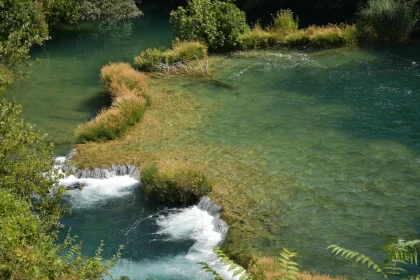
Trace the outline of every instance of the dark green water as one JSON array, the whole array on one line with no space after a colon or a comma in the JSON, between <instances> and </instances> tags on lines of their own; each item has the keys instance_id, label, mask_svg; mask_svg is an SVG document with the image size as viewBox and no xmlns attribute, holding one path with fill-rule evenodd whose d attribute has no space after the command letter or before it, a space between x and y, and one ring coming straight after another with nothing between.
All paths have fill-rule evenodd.
<instances>
[{"instance_id":1,"label":"dark green water","mask_svg":"<svg viewBox=\"0 0 420 280\"><path fill-rule=\"evenodd\" d=\"M412 239L420 237L420 153L420 44L325 50L316 52L279 50L240 54L228 59L215 75L219 80L237 84L236 88L230 89L206 82L185 80L176 82L176 87L195 93L199 102L213 109L202 125L177 138L173 146L199 146L205 149L207 165L216 168L229 161L234 166L255 166L259 173L233 173L240 184L246 187L244 195L260 201L248 219L262 220L268 234L235 243L238 249L247 252L251 249L274 254L287 247L299 253L302 267L332 274L364 275L371 280L376 277L357 266L353 266L330 255L325 248L331 244L338 244L365 253L379 260L378 246L395 237ZM32 58L42 58L42 64L33 68L30 78L15 85L9 93L24 105L23 117L36 124L58 144L57 153L64 154L71 148L72 130L106 104L106 98L102 95L98 76L100 67L110 61L129 61L144 48L170 44L171 31L166 19L146 17L134 23L131 35L118 32L122 37L104 36L94 30L57 32L53 41L32 52ZM158 229L153 220L148 220L145 234L139 234L139 242L134 242L119 231L119 227L129 230L130 224L142 218L132 214L137 211L144 211L144 218L158 210L157 206L131 205L129 197L121 198L117 196L108 201L83 210L76 210L74 215L66 219L66 224L76 227L87 248L94 249L101 238L106 237L110 244L109 253L118 244L126 244L129 248L124 258L136 261L144 261L165 256L176 256L175 251L187 252L192 238L171 244L157 243L171 248L161 248L147 245L149 252L139 254L144 238L152 237ZM178 263L172 259L167 261L176 267ZM132 265L134 271L144 266ZM285 176L292 179L285 183ZM153 267L158 270L162 263Z\"/></svg>"}]
</instances>

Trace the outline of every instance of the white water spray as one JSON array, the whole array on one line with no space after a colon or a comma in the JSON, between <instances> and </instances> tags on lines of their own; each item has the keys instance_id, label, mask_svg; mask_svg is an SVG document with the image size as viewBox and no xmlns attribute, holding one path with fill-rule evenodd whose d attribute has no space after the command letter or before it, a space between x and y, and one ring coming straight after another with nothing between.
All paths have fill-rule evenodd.
<instances>
[{"instance_id":1,"label":"white water spray","mask_svg":"<svg viewBox=\"0 0 420 280\"><path fill-rule=\"evenodd\" d=\"M220 219L220 207L214 204L208 197L204 197L198 205L187 208L169 210L164 214L159 213L148 218L155 220L160 229L156 233L157 237L172 241L193 240L194 242L188 253L145 261L136 262L126 259L121 259L112 271L116 276L125 275L138 279L142 279L149 276L153 276L159 279L213 279L212 275L203 271L197 262L206 262L225 279L239 279L240 275L232 277L234 271L228 271L229 267L220 262L217 254L213 252L213 248L219 245L224 241L228 228L227 224ZM108 169L98 169L77 171L72 175L60 180L60 184L66 186L69 190L69 194L72 207L87 209L107 200L132 194L135 188L140 186L138 169L128 166L115 166ZM65 163L65 158L57 158L57 168L62 170Z\"/></svg>"}]
</instances>

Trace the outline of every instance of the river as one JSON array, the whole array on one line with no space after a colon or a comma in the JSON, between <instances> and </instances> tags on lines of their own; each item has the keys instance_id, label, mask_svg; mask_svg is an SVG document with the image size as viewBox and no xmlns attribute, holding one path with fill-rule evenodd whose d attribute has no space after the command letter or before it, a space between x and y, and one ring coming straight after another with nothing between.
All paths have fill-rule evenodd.
<instances>
[{"instance_id":1,"label":"river","mask_svg":"<svg viewBox=\"0 0 420 280\"><path fill-rule=\"evenodd\" d=\"M200 80L178 79L167 82L175 89L194 93L199 104L213 108L200 125L177 137L171 145L175 148L189 146L202 150L195 155L222 177L237 181L238 193L257 202L244 218L247 224L261 229L261 235L255 229L250 236L239 227L231 227L227 246L245 254L255 251L276 255L284 246L299 253L302 268L332 274L363 275L371 280L376 277L367 270L330 255L326 249L329 244L337 244L369 255L379 261L382 257L378 248L392 237L413 239L420 236L420 184L420 55L418 42L396 45L353 47L317 51L303 50L274 50L240 53L227 57L222 67L217 68L215 78L232 87ZM82 191L72 191L67 199L74 207L73 215L64 218L64 224L80 236L88 253L92 253L101 239L105 240L107 256L116 251L119 244L126 245L122 260L114 270L119 274L153 276L159 279L203 279L194 258L186 258L196 246L216 233L206 227L211 217L195 208L173 209L147 201L136 182L121 178L119 182L94 183ZM44 47L34 50L31 55L42 60L40 65L34 65L30 78L14 85L9 93L22 103L24 118L36 124L58 144L56 154L63 155L71 148L73 129L108 103L99 86L99 68L110 61L131 61L142 49L170 44L171 29L165 18L147 16L135 22L131 33L117 32L123 39L102 34L87 27L77 30L61 30ZM177 224L184 224L192 220L195 227L181 232ZM197 227L203 235L197 237Z\"/></svg>"}]
</instances>

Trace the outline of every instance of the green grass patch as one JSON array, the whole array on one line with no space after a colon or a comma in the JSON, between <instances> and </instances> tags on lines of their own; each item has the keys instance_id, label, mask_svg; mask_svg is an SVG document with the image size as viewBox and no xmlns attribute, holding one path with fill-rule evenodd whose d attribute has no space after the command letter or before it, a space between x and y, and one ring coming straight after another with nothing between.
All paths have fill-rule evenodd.
<instances>
[{"instance_id":1,"label":"green grass patch","mask_svg":"<svg viewBox=\"0 0 420 280\"><path fill-rule=\"evenodd\" d=\"M144 186L145 192L149 199L183 205L190 205L195 204L205 195L211 192L211 186L202 172L192 169L184 167L167 168L159 170L156 166L142 170L141 177L141 181Z\"/></svg>"}]
</instances>

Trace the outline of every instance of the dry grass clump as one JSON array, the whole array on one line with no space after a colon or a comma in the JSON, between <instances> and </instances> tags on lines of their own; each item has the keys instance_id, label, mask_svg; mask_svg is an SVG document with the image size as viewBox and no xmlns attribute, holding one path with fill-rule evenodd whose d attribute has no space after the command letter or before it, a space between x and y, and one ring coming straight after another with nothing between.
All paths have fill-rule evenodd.
<instances>
[{"instance_id":1,"label":"dry grass clump","mask_svg":"<svg viewBox=\"0 0 420 280\"><path fill-rule=\"evenodd\" d=\"M335 25L331 24L326 26L316 26L314 25L307 28L285 36L284 41L285 45L307 45L315 47L325 47L342 45L349 44L357 40L357 31L355 25L348 25L344 24L340 25Z\"/></svg>"},{"instance_id":2,"label":"dry grass clump","mask_svg":"<svg viewBox=\"0 0 420 280\"><path fill-rule=\"evenodd\" d=\"M241 37L241 48L246 50L247 49L253 49L264 48L275 45L279 44L281 40L284 36L280 32L264 30L258 22L250 32Z\"/></svg>"},{"instance_id":3,"label":"dry grass clump","mask_svg":"<svg viewBox=\"0 0 420 280\"><path fill-rule=\"evenodd\" d=\"M357 41L358 33L355 25L350 25L344 24L336 25L330 24L326 26L311 26L305 29L298 29L299 23L299 18L294 16L292 10L280 10L277 14L273 16L273 21L271 25L264 29L257 23L251 31L241 37L241 43L240 45L242 49L252 49L263 48L275 45L298 46L324 47L344 45Z\"/></svg>"},{"instance_id":4,"label":"dry grass clump","mask_svg":"<svg viewBox=\"0 0 420 280\"><path fill-rule=\"evenodd\" d=\"M137 95L142 95L147 94L148 90L148 82L149 78L146 74L139 72L132 68L130 64L126 63L113 63L102 67L100 74L103 85L105 89L111 96L113 98L126 95L130 92Z\"/></svg>"},{"instance_id":5,"label":"dry grass clump","mask_svg":"<svg viewBox=\"0 0 420 280\"><path fill-rule=\"evenodd\" d=\"M201 42L195 41L184 41L174 40L172 47L172 49L163 49L165 48L157 49L147 49L142 52L140 56L135 57L134 63L137 68L143 71L153 71L160 70L159 66L164 65L171 66L177 63L184 63L186 62L204 59L207 55L207 46Z\"/></svg>"},{"instance_id":6,"label":"dry grass clump","mask_svg":"<svg viewBox=\"0 0 420 280\"><path fill-rule=\"evenodd\" d=\"M283 276L281 272L279 272L280 268L281 268L276 258L272 257L263 256L261 257L256 257L254 261L250 262L248 270L257 280L270 280L279 279L280 276ZM340 276L336 277L329 276L327 275L315 274L305 271L299 272L295 277L299 280L346 280L346 278Z\"/></svg>"},{"instance_id":7,"label":"dry grass clump","mask_svg":"<svg viewBox=\"0 0 420 280\"><path fill-rule=\"evenodd\" d=\"M301 29L285 32L270 27L267 29L263 29L258 23L251 31L242 37L241 46L242 49L254 49L263 48L276 45L297 46L307 46L319 48L322 47L330 47L350 44L356 41L358 36L358 33L355 25L345 25L347 24L336 25L330 24L326 26L311 26L305 29Z\"/></svg>"},{"instance_id":8,"label":"dry grass clump","mask_svg":"<svg viewBox=\"0 0 420 280\"><path fill-rule=\"evenodd\" d=\"M78 143L84 143L90 141L101 142L119 138L125 134L130 126L133 126L141 120L148 104L148 97L146 94L148 91L148 76L135 70L128 63L115 63L102 67L101 72L102 82L106 90L110 95L113 100L110 108L102 109L96 117L89 122L79 125L75 131L76 138Z\"/></svg>"}]
</instances>

